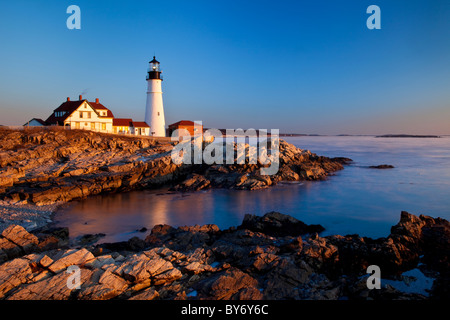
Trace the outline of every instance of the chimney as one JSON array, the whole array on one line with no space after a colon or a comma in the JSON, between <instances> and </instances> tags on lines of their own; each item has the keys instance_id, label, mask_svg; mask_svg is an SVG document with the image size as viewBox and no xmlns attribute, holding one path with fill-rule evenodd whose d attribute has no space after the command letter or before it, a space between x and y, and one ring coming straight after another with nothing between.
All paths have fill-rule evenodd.
<instances>
[{"instance_id":1,"label":"chimney","mask_svg":"<svg viewBox=\"0 0 450 320\"><path fill-rule=\"evenodd\" d=\"M67 97L67 102L71 101L70 100L70 97Z\"/></svg>"},{"instance_id":2,"label":"chimney","mask_svg":"<svg viewBox=\"0 0 450 320\"><path fill-rule=\"evenodd\" d=\"M96 104L99 104L99 98L96 98Z\"/></svg>"},{"instance_id":3,"label":"chimney","mask_svg":"<svg viewBox=\"0 0 450 320\"><path fill-rule=\"evenodd\" d=\"M79 95L79 99L81 102L82 99L82 95Z\"/></svg>"}]
</instances>

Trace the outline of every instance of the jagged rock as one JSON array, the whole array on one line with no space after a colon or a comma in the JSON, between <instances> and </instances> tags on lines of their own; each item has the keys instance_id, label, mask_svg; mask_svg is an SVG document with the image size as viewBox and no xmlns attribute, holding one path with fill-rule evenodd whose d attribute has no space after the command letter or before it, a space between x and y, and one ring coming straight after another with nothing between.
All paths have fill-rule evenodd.
<instances>
[{"instance_id":1,"label":"jagged rock","mask_svg":"<svg viewBox=\"0 0 450 320\"><path fill-rule=\"evenodd\" d=\"M101 268L106 265L114 265L116 261L112 256L113 255L103 255L101 256L97 256L94 260L88 261L90 262L85 263L85 267L99 269L97 268Z\"/></svg>"},{"instance_id":2,"label":"jagged rock","mask_svg":"<svg viewBox=\"0 0 450 320\"><path fill-rule=\"evenodd\" d=\"M2 237L19 246L20 246L25 253L31 252L34 248L39 242L38 238L32 234L26 231L22 226L16 225L11 225L2 232Z\"/></svg>"},{"instance_id":3,"label":"jagged rock","mask_svg":"<svg viewBox=\"0 0 450 320\"><path fill-rule=\"evenodd\" d=\"M189 227L180 227L176 229L165 225L157 225L152 230L150 235L144 240L149 244L157 244L162 243L174 250L179 251L187 251L207 245L219 230L216 225L209 225L199 226L197 225Z\"/></svg>"},{"instance_id":4,"label":"jagged rock","mask_svg":"<svg viewBox=\"0 0 450 320\"><path fill-rule=\"evenodd\" d=\"M75 288L71 290L67 284L69 275L64 272L34 283L29 284L8 296L7 300L68 300ZM93 271L86 269L80 269L80 278L81 290L84 286L90 279L93 274Z\"/></svg>"},{"instance_id":5,"label":"jagged rock","mask_svg":"<svg viewBox=\"0 0 450 320\"><path fill-rule=\"evenodd\" d=\"M263 272L273 267L274 263L274 261L276 261L279 259L277 255L269 253L260 253L255 259L252 265L253 269L254 269L258 272Z\"/></svg>"},{"instance_id":6,"label":"jagged rock","mask_svg":"<svg viewBox=\"0 0 450 320\"><path fill-rule=\"evenodd\" d=\"M300 177L298 173L297 173L291 168L287 166L283 167L282 167L279 172L279 177L280 175L281 180L286 181L296 181L300 180Z\"/></svg>"},{"instance_id":7,"label":"jagged rock","mask_svg":"<svg viewBox=\"0 0 450 320\"><path fill-rule=\"evenodd\" d=\"M42 252L41 246L32 246L34 252L26 254L21 247L1 236L2 250L10 246L21 258L8 257L3 250L3 258L14 260L0 262L0 299L235 299L339 299L345 297L352 299L422 299L429 298L419 294L406 294L387 286L379 290L368 290L363 277L368 265L375 264L381 268L383 277L394 278L410 268L416 268L421 261L419 268L436 279L431 290L431 299L448 298L450 233L450 223L444 219L413 215L402 211L399 223L392 227L390 235L386 238L373 239L360 237L356 235L320 237L316 234L302 237L289 235L268 235L262 232L273 232L268 226L299 223L276 213L270 213L266 222L259 216L255 223L259 231L232 227L222 231L215 225L176 227L159 225L152 230L152 237L159 240L161 245L147 244L144 250L104 253L96 247L96 258L88 249L54 249ZM81 290L72 290L67 287L68 274L64 272L70 264L81 267ZM12 233L13 227L4 234L19 234L29 240L31 234L21 231Z\"/></svg>"},{"instance_id":8,"label":"jagged rock","mask_svg":"<svg viewBox=\"0 0 450 320\"><path fill-rule=\"evenodd\" d=\"M25 259L18 258L11 261L9 261L0 265L0 299L4 298L7 293L12 289L18 286L27 281L29 275L31 275L32 271L29 265L29 261Z\"/></svg>"},{"instance_id":9,"label":"jagged rock","mask_svg":"<svg viewBox=\"0 0 450 320\"><path fill-rule=\"evenodd\" d=\"M171 190L178 191L196 191L208 188L209 187L211 182L206 178L202 175L196 174L192 174L185 180L181 183L171 188Z\"/></svg>"},{"instance_id":10,"label":"jagged rock","mask_svg":"<svg viewBox=\"0 0 450 320\"><path fill-rule=\"evenodd\" d=\"M176 268L173 268L166 271L156 275L153 278L153 284L157 286L165 284L169 282L172 282L181 278L182 276L182 272Z\"/></svg>"},{"instance_id":11,"label":"jagged rock","mask_svg":"<svg viewBox=\"0 0 450 320\"><path fill-rule=\"evenodd\" d=\"M262 295L257 288L257 280L238 269L232 268L217 274L197 284L198 289L204 297L216 300L221 300L238 299L241 295L250 300L262 299Z\"/></svg>"},{"instance_id":12,"label":"jagged rock","mask_svg":"<svg viewBox=\"0 0 450 320\"><path fill-rule=\"evenodd\" d=\"M318 269L322 269L327 266L333 265L339 260L338 253L338 248L325 238L321 238L316 234L305 241L302 249L301 256L311 265Z\"/></svg>"},{"instance_id":13,"label":"jagged rock","mask_svg":"<svg viewBox=\"0 0 450 320\"><path fill-rule=\"evenodd\" d=\"M243 222L240 228L245 228L250 230L264 233L268 235L277 236L297 236L309 233L320 232L325 229L319 225L308 225L288 215L286 215L276 212L271 212L266 214L262 217L253 215L246 214Z\"/></svg>"},{"instance_id":14,"label":"jagged rock","mask_svg":"<svg viewBox=\"0 0 450 320\"><path fill-rule=\"evenodd\" d=\"M39 263L41 267L46 268L47 268L54 262L53 259L52 259L46 255L43 256L43 257L39 259Z\"/></svg>"},{"instance_id":15,"label":"jagged rock","mask_svg":"<svg viewBox=\"0 0 450 320\"><path fill-rule=\"evenodd\" d=\"M111 299L121 294L128 286L127 282L122 278L111 272L107 270L103 272L98 281L98 284L90 286L84 289L80 293L80 299L99 300L104 300Z\"/></svg>"},{"instance_id":16,"label":"jagged rock","mask_svg":"<svg viewBox=\"0 0 450 320\"><path fill-rule=\"evenodd\" d=\"M5 261L21 256L23 252L21 248L17 245L7 239L3 238L0 238L0 262Z\"/></svg>"},{"instance_id":17,"label":"jagged rock","mask_svg":"<svg viewBox=\"0 0 450 320\"><path fill-rule=\"evenodd\" d=\"M97 241L101 238L105 236L107 236L103 233L99 233L97 234L88 234L84 235L79 238L78 242L80 245L84 245L93 243Z\"/></svg>"},{"instance_id":18,"label":"jagged rock","mask_svg":"<svg viewBox=\"0 0 450 320\"><path fill-rule=\"evenodd\" d=\"M173 190L185 191L200 190L212 187L217 188L229 188L255 190L268 187L281 180L309 180L324 179L329 173L343 169L341 161L315 155L308 151L302 150L282 140L279 141L280 168L278 173L272 176L260 175L261 163L249 163L249 157L257 154L255 146L245 145L245 154L238 155L247 157L243 164L196 165L184 164L174 165L170 154L173 147L170 143L157 143L145 137L136 137L114 136L86 131L59 130L55 129L38 130L35 132L4 130L0 138L0 199L8 199L14 202L26 201L40 206L69 201L101 193L116 192L160 186L164 184L174 184ZM235 155L234 161L238 159L237 147L234 143ZM20 148L8 149L11 144L20 145Z\"/></svg>"},{"instance_id":19,"label":"jagged rock","mask_svg":"<svg viewBox=\"0 0 450 320\"><path fill-rule=\"evenodd\" d=\"M136 255L131 256L131 258L126 260L115 272L123 277L129 281L136 283L141 282L145 280L150 278L154 278L159 275L174 269L174 267L172 263L161 258L151 255L151 259L145 254ZM169 277L175 277L179 273L175 272L167 275ZM162 276L158 279L164 279L164 276Z\"/></svg>"},{"instance_id":20,"label":"jagged rock","mask_svg":"<svg viewBox=\"0 0 450 320\"><path fill-rule=\"evenodd\" d=\"M58 259L48 267L50 271L55 273L59 273L65 270L69 266L74 265L81 266L95 258L91 252L84 248L77 250L71 249L65 252L62 257Z\"/></svg>"},{"instance_id":21,"label":"jagged rock","mask_svg":"<svg viewBox=\"0 0 450 320\"><path fill-rule=\"evenodd\" d=\"M335 157L331 158L331 160L335 161L343 165L347 165L353 162L353 160L349 158L343 157Z\"/></svg>"},{"instance_id":22,"label":"jagged rock","mask_svg":"<svg viewBox=\"0 0 450 320\"><path fill-rule=\"evenodd\" d=\"M151 233L151 235L165 235L171 232L175 231L175 228L171 227L173 226L165 225L156 225L152 228Z\"/></svg>"},{"instance_id":23,"label":"jagged rock","mask_svg":"<svg viewBox=\"0 0 450 320\"><path fill-rule=\"evenodd\" d=\"M159 293L153 288L149 288L135 295L128 300L153 300L159 297Z\"/></svg>"},{"instance_id":24,"label":"jagged rock","mask_svg":"<svg viewBox=\"0 0 450 320\"><path fill-rule=\"evenodd\" d=\"M301 262L300 267L296 265L289 259L282 259L277 261L267 276L267 284L264 293L264 299L300 299L298 288L310 281L309 277L313 272L312 268Z\"/></svg>"}]
</instances>

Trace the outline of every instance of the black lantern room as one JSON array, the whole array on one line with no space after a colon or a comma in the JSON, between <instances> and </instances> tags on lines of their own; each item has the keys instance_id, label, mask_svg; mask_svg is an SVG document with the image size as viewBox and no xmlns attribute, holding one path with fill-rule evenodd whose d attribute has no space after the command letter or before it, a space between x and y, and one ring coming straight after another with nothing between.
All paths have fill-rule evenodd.
<instances>
[{"instance_id":1,"label":"black lantern room","mask_svg":"<svg viewBox=\"0 0 450 320\"><path fill-rule=\"evenodd\" d=\"M162 80L160 66L160 62L156 60L155 56L153 56L153 61L152 59L149 63L149 68L147 78L147 80L152 79L158 79Z\"/></svg>"}]
</instances>

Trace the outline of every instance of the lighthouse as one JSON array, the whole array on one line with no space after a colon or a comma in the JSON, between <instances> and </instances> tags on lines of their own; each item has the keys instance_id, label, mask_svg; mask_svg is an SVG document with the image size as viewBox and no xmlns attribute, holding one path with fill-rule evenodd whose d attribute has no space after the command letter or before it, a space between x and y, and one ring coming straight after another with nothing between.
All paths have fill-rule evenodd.
<instances>
[{"instance_id":1,"label":"lighthouse","mask_svg":"<svg viewBox=\"0 0 450 320\"><path fill-rule=\"evenodd\" d=\"M161 84L162 80L160 66L160 64L153 55L153 60L149 62L149 68L148 73L146 79L148 84L147 91L145 122L150 126L150 135L157 137L166 137L165 126L165 121L163 105L162 94L162 88Z\"/></svg>"}]
</instances>

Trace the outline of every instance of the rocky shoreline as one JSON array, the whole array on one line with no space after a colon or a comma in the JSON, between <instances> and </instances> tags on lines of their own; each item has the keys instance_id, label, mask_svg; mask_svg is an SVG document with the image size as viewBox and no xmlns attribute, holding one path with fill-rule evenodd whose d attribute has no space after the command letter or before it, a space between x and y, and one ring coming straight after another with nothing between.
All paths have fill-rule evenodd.
<instances>
[{"instance_id":1,"label":"rocky shoreline","mask_svg":"<svg viewBox=\"0 0 450 320\"><path fill-rule=\"evenodd\" d=\"M356 235L320 237L316 232L321 231L321 226L309 225L281 213L271 212L262 217L247 215L240 226L221 231L216 225L173 227L166 225L156 225L149 233L145 240L133 238L125 242L71 247L68 241L69 230L65 228L53 228L45 227L30 233L20 226L12 225L3 231L0 237L0 299L5 300L156 300L279 300L283 299L310 300L400 300L449 299L450 223L444 219L413 215L402 211L399 223L391 228L391 233L387 238L371 239ZM419 280L405 274L409 270L419 270L433 281L431 287L421 293L403 292L391 284L396 282L412 286ZM382 288L370 290L366 286L367 277L366 270L369 265L380 266ZM70 289L67 285L69 275L66 271L71 264L80 267L81 288Z\"/></svg>"},{"instance_id":2,"label":"rocky shoreline","mask_svg":"<svg viewBox=\"0 0 450 320\"><path fill-rule=\"evenodd\" d=\"M410 215L405 211L387 238L372 239L355 235L321 237L322 225L308 225L282 213L272 212L262 217L247 215L240 226L221 231L216 225L173 227L166 225L155 225L144 240L136 237L121 243L94 244L100 235L87 235L78 243L69 242L69 229L51 227L53 212L61 205L93 195L169 186L176 191L193 191L208 188L226 188L251 190L270 187L282 181L322 180L352 161L347 158L327 158L295 147L280 139L280 169L273 177L258 174L262 164L224 165L175 165L171 160L172 143L159 142L153 139L102 134L75 130L0 130L0 300L129 300L179 300L222 299L257 300L261 299L336 300L448 299L449 278L450 234L449 222L444 219ZM369 264L381 267L383 288L379 290L368 290L366 283ZM430 287L412 292L396 289L395 283L408 286L419 281L405 271L426 275ZM81 268L81 289L68 289L66 270L71 264Z\"/></svg>"},{"instance_id":3,"label":"rocky shoreline","mask_svg":"<svg viewBox=\"0 0 450 320\"><path fill-rule=\"evenodd\" d=\"M308 151L300 149L282 140L279 147L280 161L278 174L271 176L260 175L261 163L253 164L247 163L238 165L174 164L171 158L171 152L175 143L160 141L146 137L134 137L96 133L83 130L65 130L57 128L14 130L0 128L0 232L12 224L19 224L30 230L43 226L52 218L52 213L62 204L94 195L155 188L168 186L177 191L194 191L209 188L219 188L253 190L270 187L282 181L322 180L334 172L343 169L343 165L349 164L351 159L322 157ZM246 149L247 159L251 150L247 144ZM238 152L235 146L235 159Z\"/></svg>"}]
</instances>

